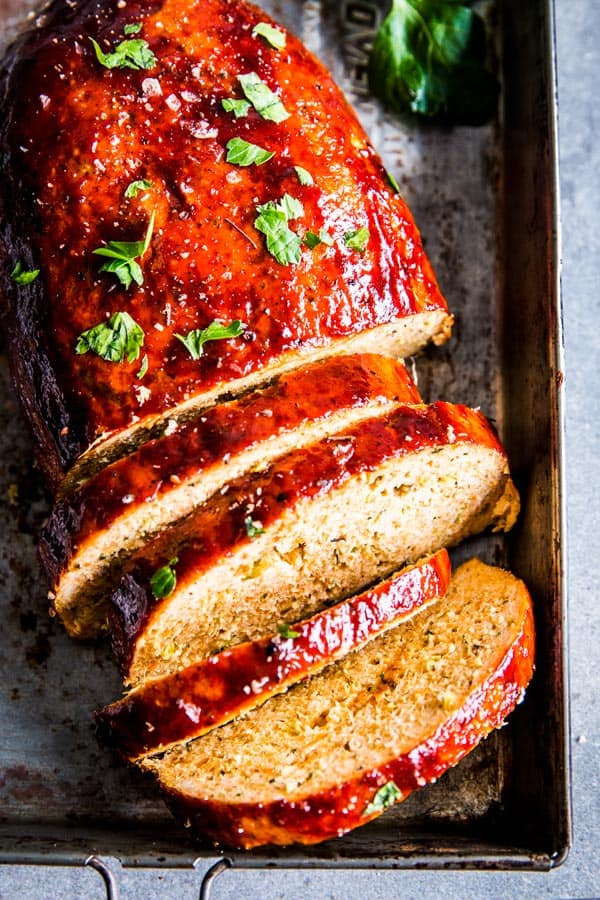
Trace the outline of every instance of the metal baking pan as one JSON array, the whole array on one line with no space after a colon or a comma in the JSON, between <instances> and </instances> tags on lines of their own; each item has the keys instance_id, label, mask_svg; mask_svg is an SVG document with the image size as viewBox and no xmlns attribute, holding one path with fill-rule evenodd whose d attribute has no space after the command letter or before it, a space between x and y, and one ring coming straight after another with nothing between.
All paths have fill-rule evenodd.
<instances>
[{"instance_id":1,"label":"metal baking pan","mask_svg":"<svg viewBox=\"0 0 600 900\"><path fill-rule=\"evenodd\" d=\"M429 254L457 319L455 335L446 347L432 349L415 362L425 399L443 398L479 406L495 420L506 444L523 501L521 520L509 538L481 537L459 551L512 567L528 584L536 601L537 671L526 698L504 729L492 735L454 770L385 815L344 838L313 847L228 854L233 866L551 868L566 858L570 837L567 690L565 669L564 510L561 495L561 362L553 24L551 0L508 0L482 4L495 34L496 62L503 86L499 122L479 129L439 127L389 115L367 94L365 65L369 46L386 5L372 0L265 0L264 7L299 35L324 60L353 103L373 141L396 176L422 230ZM164 808L152 785L98 748L92 731L91 710L121 695L120 683L105 647L72 643L49 615L36 554L36 535L49 507L2 358L0 365L0 501L4 524L0 538L0 862L83 864L91 855L117 857L125 865L184 867L217 854L192 845ZM8 33L25 10L14 1L0 7Z\"/></svg>"}]
</instances>

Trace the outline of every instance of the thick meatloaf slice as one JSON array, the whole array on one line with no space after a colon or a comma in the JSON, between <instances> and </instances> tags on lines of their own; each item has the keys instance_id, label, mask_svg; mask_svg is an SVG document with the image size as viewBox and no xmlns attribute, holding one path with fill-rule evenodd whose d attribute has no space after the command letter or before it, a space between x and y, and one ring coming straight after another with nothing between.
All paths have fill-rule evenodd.
<instances>
[{"instance_id":1,"label":"thick meatloaf slice","mask_svg":"<svg viewBox=\"0 0 600 900\"><path fill-rule=\"evenodd\" d=\"M447 590L450 578L450 562L446 549L400 571L387 580L300 623L282 623L276 634L231 648L172 674L145 682L141 687L96 714L99 739L130 759L162 751L179 742L197 737L261 703L367 643L378 635L443 597Z\"/></svg>"},{"instance_id":2,"label":"thick meatloaf slice","mask_svg":"<svg viewBox=\"0 0 600 900\"><path fill-rule=\"evenodd\" d=\"M142 768L153 773L165 792L168 805L200 837L224 845L247 848L263 844L312 843L340 835L370 820L417 788L437 779L505 719L522 697L534 669L534 631L531 601L525 585L507 572L473 560L457 569L445 600L400 625L306 681L230 723L186 745L167 751L162 758L145 758Z\"/></svg>"},{"instance_id":3,"label":"thick meatloaf slice","mask_svg":"<svg viewBox=\"0 0 600 900\"><path fill-rule=\"evenodd\" d=\"M267 387L214 407L179 427L175 422L164 436L144 444L136 452L99 471L76 492L56 503L41 539L40 550L58 609L76 604L78 595L99 597L117 586L123 561L163 530L184 518L228 482L276 457L349 427L380 410L381 416L400 402L420 402L419 392L401 362L379 355L365 354L331 358L280 377ZM89 638L101 628L106 619L66 622L68 630L76 636Z\"/></svg>"},{"instance_id":4,"label":"thick meatloaf slice","mask_svg":"<svg viewBox=\"0 0 600 900\"><path fill-rule=\"evenodd\" d=\"M63 490L163 428L166 421L208 406L226 394L244 391L284 371L339 352L383 352L400 358L448 337L452 322L408 208L395 191L356 118L325 68L288 32L283 50L272 46L253 30L267 15L240 0L165 0L104 4L56 0L10 50L0 72L0 148L3 158L3 186L0 203L0 274L14 379L37 438L41 463L55 485L69 472ZM146 42L130 66L123 58L124 27L142 25L133 40ZM9 275L16 265L41 272L31 284L17 284ZM215 323L234 326L232 338L215 340ZM274 154L260 165L242 157L262 151Z\"/></svg>"},{"instance_id":5,"label":"thick meatloaf slice","mask_svg":"<svg viewBox=\"0 0 600 900\"><path fill-rule=\"evenodd\" d=\"M428 406L403 406L384 416L372 417L346 432L293 453L233 482L178 529L148 545L111 599L111 638L128 683L135 683L170 673L232 645L274 633L281 621L296 622L390 574L397 568L486 527L506 529L513 525L519 501L509 476L505 453L484 416L465 407L439 402ZM62 618L87 616L91 612L80 607L61 610Z\"/></svg>"}]
</instances>

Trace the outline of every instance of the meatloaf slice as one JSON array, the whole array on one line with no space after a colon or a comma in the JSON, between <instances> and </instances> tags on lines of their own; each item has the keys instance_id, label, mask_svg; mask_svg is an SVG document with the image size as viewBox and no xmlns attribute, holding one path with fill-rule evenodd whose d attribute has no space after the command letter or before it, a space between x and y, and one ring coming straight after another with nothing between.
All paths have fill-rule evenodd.
<instances>
[{"instance_id":1,"label":"meatloaf slice","mask_svg":"<svg viewBox=\"0 0 600 900\"><path fill-rule=\"evenodd\" d=\"M129 683L166 675L235 644L273 634L282 621L296 622L394 572L397 568L486 527L508 529L514 521L519 501L509 476L505 453L484 415L464 407L440 402L427 406L404 405L384 416L372 417L344 433L296 451L230 484L181 526L148 545L111 599L111 632L114 648ZM62 610L63 618L89 614L80 608Z\"/></svg>"},{"instance_id":2,"label":"meatloaf slice","mask_svg":"<svg viewBox=\"0 0 600 900\"><path fill-rule=\"evenodd\" d=\"M42 536L40 550L58 610L76 605L81 594L88 599L102 596L117 586L125 560L163 530L189 515L195 508L230 481L274 458L347 428L368 417L391 410L397 403L419 403L422 398L401 362L381 355L366 354L334 357L282 376L265 388L210 409L179 427L175 423L165 436L146 443L134 453L101 470L73 494L56 503ZM101 629L107 618L64 618L68 631L76 637L91 637Z\"/></svg>"},{"instance_id":3,"label":"meatloaf slice","mask_svg":"<svg viewBox=\"0 0 600 900\"><path fill-rule=\"evenodd\" d=\"M444 602L424 611L282 695L272 698L260 707L192 742L167 751L162 758L145 758L141 767L155 775L173 812L200 837L227 846L248 848L263 844L312 843L340 835L374 817L421 786L435 780L458 761L505 718L522 699L534 667L534 631L531 601L524 584L508 573L473 560L457 569Z\"/></svg>"},{"instance_id":4,"label":"meatloaf slice","mask_svg":"<svg viewBox=\"0 0 600 900\"><path fill-rule=\"evenodd\" d=\"M241 0L132 0L125 4L54 2L10 50L0 70L0 147L4 163L0 197L0 291L15 382L36 436L41 464L55 485L68 473L64 489L163 429L166 422L262 383L276 374L339 352L381 352L402 357L448 337L452 322L411 215L342 94L322 64L292 35L283 31L285 48L273 48L253 29L269 17ZM119 52L126 25L142 26L133 42L146 48L140 64L131 64ZM232 143L268 154L261 164L251 164L230 151ZM9 274L19 268L40 273L31 283L17 283ZM244 108L242 116L231 110L232 99Z\"/></svg>"},{"instance_id":5,"label":"meatloaf slice","mask_svg":"<svg viewBox=\"0 0 600 900\"><path fill-rule=\"evenodd\" d=\"M450 578L450 562L446 549L400 571L387 580L300 623L283 623L276 634L231 648L169 675L147 681L139 688L96 714L99 738L130 759L164 750L176 743L194 738L254 707L372 640L376 636L443 597L447 590Z\"/></svg>"}]
</instances>

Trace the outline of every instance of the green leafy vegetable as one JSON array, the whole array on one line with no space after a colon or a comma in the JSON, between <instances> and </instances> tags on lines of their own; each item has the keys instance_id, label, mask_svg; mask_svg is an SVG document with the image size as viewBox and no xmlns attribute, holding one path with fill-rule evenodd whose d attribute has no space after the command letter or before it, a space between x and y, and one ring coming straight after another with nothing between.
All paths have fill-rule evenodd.
<instances>
[{"instance_id":1,"label":"green leafy vegetable","mask_svg":"<svg viewBox=\"0 0 600 900\"><path fill-rule=\"evenodd\" d=\"M130 183L126 189L124 195L128 199L135 198L139 191L143 191L151 189L152 183L144 178L139 180L136 180Z\"/></svg>"},{"instance_id":2,"label":"green leafy vegetable","mask_svg":"<svg viewBox=\"0 0 600 900\"><path fill-rule=\"evenodd\" d=\"M321 244L325 244L328 246L332 246L334 242L333 239L324 228L321 228L318 234L311 231L307 231L304 237L304 242L308 247L312 249Z\"/></svg>"},{"instance_id":3,"label":"green leafy vegetable","mask_svg":"<svg viewBox=\"0 0 600 900\"><path fill-rule=\"evenodd\" d=\"M252 72L237 76L245 96L262 118L278 123L287 119L290 115L279 98L259 77L255 72Z\"/></svg>"},{"instance_id":4,"label":"green leafy vegetable","mask_svg":"<svg viewBox=\"0 0 600 900\"><path fill-rule=\"evenodd\" d=\"M255 144L248 142L239 137L235 137L227 142L227 154L226 161L240 166L262 165L272 158L275 154Z\"/></svg>"},{"instance_id":5,"label":"green leafy vegetable","mask_svg":"<svg viewBox=\"0 0 600 900\"><path fill-rule=\"evenodd\" d=\"M356 230L348 232L344 235L344 242L347 247L362 253L365 251L370 235L369 229L365 226L364 226Z\"/></svg>"},{"instance_id":6,"label":"green leafy vegetable","mask_svg":"<svg viewBox=\"0 0 600 900\"><path fill-rule=\"evenodd\" d=\"M251 540L258 536L265 533L261 522L257 520L253 520L250 516L245 516L244 523L247 535Z\"/></svg>"},{"instance_id":7,"label":"green leafy vegetable","mask_svg":"<svg viewBox=\"0 0 600 900\"><path fill-rule=\"evenodd\" d=\"M31 284L38 276L41 270L37 269L27 271L24 268L23 263L19 260L15 265L11 273L11 278L16 284L21 286Z\"/></svg>"},{"instance_id":8,"label":"green leafy vegetable","mask_svg":"<svg viewBox=\"0 0 600 900\"><path fill-rule=\"evenodd\" d=\"M286 45L286 34L278 28L276 28L265 22L261 22L255 26L251 35L255 37L260 36L275 49L280 50L284 49Z\"/></svg>"},{"instance_id":9,"label":"green leafy vegetable","mask_svg":"<svg viewBox=\"0 0 600 900\"><path fill-rule=\"evenodd\" d=\"M395 193L400 193L400 188L398 183L394 175L390 172L386 170L386 176L390 185Z\"/></svg>"},{"instance_id":10,"label":"green leafy vegetable","mask_svg":"<svg viewBox=\"0 0 600 900\"><path fill-rule=\"evenodd\" d=\"M299 263L301 254L301 238L288 227L288 221L301 217L305 212L302 203L286 193L279 201L270 201L257 207L258 215L254 223L256 228L265 235L268 252L282 265Z\"/></svg>"},{"instance_id":11,"label":"green leafy vegetable","mask_svg":"<svg viewBox=\"0 0 600 900\"><path fill-rule=\"evenodd\" d=\"M116 312L108 320L97 325L79 335L76 347L76 353L81 355L91 351L107 361L114 362L121 362L126 358L129 363L138 359L141 347L144 342L144 333L142 329L127 312Z\"/></svg>"},{"instance_id":12,"label":"green leafy vegetable","mask_svg":"<svg viewBox=\"0 0 600 900\"><path fill-rule=\"evenodd\" d=\"M221 101L224 109L228 112L233 112L236 118L246 117L251 106L251 104L248 100L230 98L226 98Z\"/></svg>"},{"instance_id":13,"label":"green leafy vegetable","mask_svg":"<svg viewBox=\"0 0 600 900\"><path fill-rule=\"evenodd\" d=\"M203 353L203 347L206 342L210 341L234 338L239 337L243 332L244 326L240 320L234 320L228 325L224 325L216 319L204 329L196 329L191 331L185 336L178 334L175 335L184 345L194 360L198 360Z\"/></svg>"},{"instance_id":14,"label":"green leafy vegetable","mask_svg":"<svg viewBox=\"0 0 600 900\"><path fill-rule=\"evenodd\" d=\"M146 353L142 358L141 365L136 377L141 380L146 374L148 370L148 357Z\"/></svg>"},{"instance_id":15,"label":"green leafy vegetable","mask_svg":"<svg viewBox=\"0 0 600 900\"><path fill-rule=\"evenodd\" d=\"M393 0L392 9L377 33L369 61L369 83L372 91L398 112L410 111L429 117L438 117L461 124L480 125L494 116L497 104L498 84L492 73L485 68L486 46L485 25L480 16L459 0Z\"/></svg>"},{"instance_id":16,"label":"green leafy vegetable","mask_svg":"<svg viewBox=\"0 0 600 900\"><path fill-rule=\"evenodd\" d=\"M121 42L109 53L104 53L97 42L90 37L98 60L102 65L110 69L117 68L146 69L152 69L157 63L156 57L145 40L139 39L127 39Z\"/></svg>"},{"instance_id":17,"label":"green leafy vegetable","mask_svg":"<svg viewBox=\"0 0 600 900\"><path fill-rule=\"evenodd\" d=\"M314 179L310 172L300 166L294 166L294 169L301 185L306 186L314 185Z\"/></svg>"},{"instance_id":18,"label":"green leafy vegetable","mask_svg":"<svg viewBox=\"0 0 600 900\"><path fill-rule=\"evenodd\" d=\"M153 212L149 221L144 240L131 242L110 241L106 247L97 248L91 252L97 255L108 257L111 261L102 265L99 271L112 272L127 289L134 280L139 285L143 284L143 275L142 270L136 259L142 257L148 249L154 227L155 213Z\"/></svg>"},{"instance_id":19,"label":"green leafy vegetable","mask_svg":"<svg viewBox=\"0 0 600 900\"><path fill-rule=\"evenodd\" d=\"M369 816L373 814L382 812L392 806L401 796L401 792L393 781L389 781L380 788L375 794L372 800L365 809L363 813L363 817Z\"/></svg>"},{"instance_id":20,"label":"green leafy vegetable","mask_svg":"<svg viewBox=\"0 0 600 900\"><path fill-rule=\"evenodd\" d=\"M142 28L142 23L131 23L126 25L125 24L123 31L125 35L129 35L136 34L140 32Z\"/></svg>"},{"instance_id":21,"label":"green leafy vegetable","mask_svg":"<svg viewBox=\"0 0 600 900\"><path fill-rule=\"evenodd\" d=\"M291 628L289 624L285 623L278 626L278 632L282 637L286 639L290 639L297 638L300 634L300 632L296 631Z\"/></svg>"},{"instance_id":22,"label":"green leafy vegetable","mask_svg":"<svg viewBox=\"0 0 600 900\"><path fill-rule=\"evenodd\" d=\"M150 580L150 584L153 594L158 600L168 596L174 591L176 584L176 574L174 568L178 561L177 556L169 561L169 563L155 571Z\"/></svg>"}]
</instances>

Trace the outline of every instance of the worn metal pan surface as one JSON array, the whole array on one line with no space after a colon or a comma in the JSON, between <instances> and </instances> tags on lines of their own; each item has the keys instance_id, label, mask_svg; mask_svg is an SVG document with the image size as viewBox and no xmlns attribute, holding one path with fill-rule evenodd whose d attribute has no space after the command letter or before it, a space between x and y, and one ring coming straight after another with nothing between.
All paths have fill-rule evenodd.
<instances>
[{"instance_id":1,"label":"worn metal pan surface","mask_svg":"<svg viewBox=\"0 0 600 900\"><path fill-rule=\"evenodd\" d=\"M503 85L499 122L479 129L445 128L403 120L384 112L366 91L365 66L369 46L385 5L371 0L265 0L264 7L297 33L325 61L347 93L413 211L457 321L454 339L444 348L432 350L415 362L425 399L443 398L479 406L496 421L507 446L525 507L518 526L508 539L481 537L462 552L510 565L529 585L536 602L537 671L526 700L503 730L493 735L452 772L375 821L342 839L308 849L264 850L230 855L235 866L494 867L549 868L564 859L569 843L569 789L565 659L564 517L561 496L561 374L553 28L551 0L508 0L484 5L496 36L497 62ZM105 647L72 643L49 615L36 555L36 534L49 507L2 358L0 362L0 503L3 525L0 536L0 861L81 864L92 854L119 857L125 865L186 866L215 852L192 846L170 817L150 785L96 746L90 711L120 695L121 687ZM6 37L25 14L25 3L2 0L0 14Z\"/></svg>"}]
</instances>

